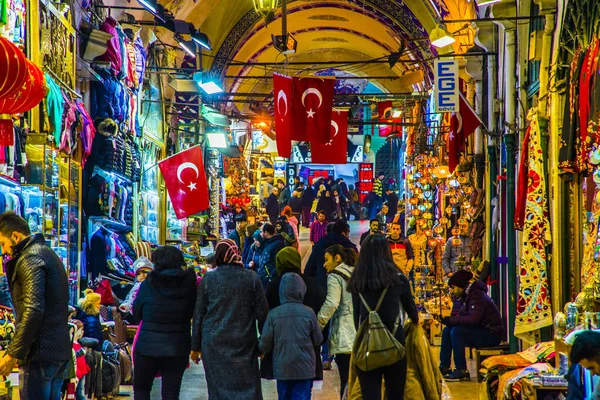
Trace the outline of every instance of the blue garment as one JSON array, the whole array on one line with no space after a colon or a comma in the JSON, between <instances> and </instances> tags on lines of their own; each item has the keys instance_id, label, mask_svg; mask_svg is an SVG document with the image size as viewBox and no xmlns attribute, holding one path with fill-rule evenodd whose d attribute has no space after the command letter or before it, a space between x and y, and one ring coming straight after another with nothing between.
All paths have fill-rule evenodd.
<instances>
[{"instance_id":1,"label":"blue garment","mask_svg":"<svg viewBox=\"0 0 600 400\"><path fill-rule=\"evenodd\" d=\"M305 380L278 380L277 383L278 400L310 400L312 391L313 383L313 379L309 379Z\"/></svg>"},{"instance_id":2,"label":"blue garment","mask_svg":"<svg viewBox=\"0 0 600 400\"><path fill-rule=\"evenodd\" d=\"M0 276L0 305L6 307L13 309L13 313L15 312L10 293L10 291L7 278L5 275L1 275L3 276Z\"/></svg>"},{"instance_id":3,"label":"blue garment","mask_svg":"<svg viewBox=\"0 0 600 400\"><path fill-rule=\"evenodd\" d=\"M21 364L19 369L20 391L20 397L23 399L49 400L61 400L61 391L70 362L70 361L38 361Z\"/></svg>"},{"instance_id":4,"label":"blue garment","mask_svg":"<svg viewBox=\"0 0 600 400\"><path fill-rule=\"evenodd\" d=\"M325 340L321 346L321 353L322 361L325 362L330 362L334 359L334 355L330 355L329 352L329 348L327 340L326 342Z\"/></svg>"},{"instance_id":5,"label":"blue garment","mask_svg":"<svg viewBox=\"0 0 600 400\"><path fill-rule=\"evenodd\" d=\"M501 338L487 329L482 327L478 327L462 325L452 326L454 327L447 326L443 329L440 357L440 368L450 368L451 362L451 356L454 352L454 363L457 370L467 370L465 351L466 346L478 348L479 347L488 347L497 346L501 343Z\"/></svg>"}]
</instances>

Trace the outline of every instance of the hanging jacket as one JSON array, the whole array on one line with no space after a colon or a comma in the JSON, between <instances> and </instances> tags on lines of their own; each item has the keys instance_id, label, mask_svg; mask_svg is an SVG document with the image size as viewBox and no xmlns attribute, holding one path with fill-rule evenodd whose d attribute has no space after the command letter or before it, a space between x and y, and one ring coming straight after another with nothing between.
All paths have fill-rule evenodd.
<instances>
[{"instance_id":1,"label":"hanging jacket","mask_svg":"<svg viewBox=\"0 0 600 400\"><path fill-rule=\"evenodd\" d=\"M300 380L311 379L315 377L316 357L314 347L320 345L323 340L322 334L313 310L302 304L306 289L304 282L298 274L288 273L281 278L280 293L281 305L270 312L264 325L258 345L261 353L273 352L273 373L276 380Z\"/></svg>"},{"instance_id":2,"label":"hanging jacket","mask_svg":"<svg viewBox=\"0 0 600 400\"><path fill-rule=\"evenodd\" d=\"M318 314L318 321L322 329L330 322L329 343L329 354L351 354L356 334L356 329L354 325L352 294L347 291L347 284L355 268L342 263L329 273L327 279L327 296L325 301Z\"/></svg>"},{"instance_id":3,"label":"hanging jacket","mask_svg":"<svg viewBox=\"0 0 600 400\"><path fill-rule=\"evenodd\" d=\"M107 45L107 50L103 55L96 57L96 61L107 61L111 63L111 71L115 77L120 74L122 67L122 60L121 39L117 30L117 22L113 17L108 17L100 27L101 31L108 33L112 36Z\"/></svg>"}]
</instances>

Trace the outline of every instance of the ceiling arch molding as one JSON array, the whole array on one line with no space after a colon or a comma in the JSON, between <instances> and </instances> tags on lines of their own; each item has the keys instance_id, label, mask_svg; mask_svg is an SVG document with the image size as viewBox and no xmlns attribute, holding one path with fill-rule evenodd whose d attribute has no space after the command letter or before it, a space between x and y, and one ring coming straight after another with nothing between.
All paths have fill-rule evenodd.
<instances>
[{"instance_id":1,"label":"ceiling arch molding","mask_svg":"<svg viewBox=\"0 0 600 400\"><path fill-rule=\"evenodd\" d=\"M347 4L332 2L313 2L307 4L314 7L332 6L338 8L342 6L354 5L353 11L357 9L355 5L359 4L361 12L368 13L382 23L382 25L391 28L393 32L403 38L426 37L427 31L421 22L405 3L386 0L349 0ZM209 72L214 76L223 76L226 72L229 60L233 59L243 44L253 32L257 32L265 25L261 18L252 8L238 21L225 38L216 54ZM420 48L422 58L432 57L429 48ZM433 23L433 16L428 12L427 26L431 27ZM304 4L299 7L290 8L292 13L295 8L303 9Z\"/></svg>"}]
</instances>

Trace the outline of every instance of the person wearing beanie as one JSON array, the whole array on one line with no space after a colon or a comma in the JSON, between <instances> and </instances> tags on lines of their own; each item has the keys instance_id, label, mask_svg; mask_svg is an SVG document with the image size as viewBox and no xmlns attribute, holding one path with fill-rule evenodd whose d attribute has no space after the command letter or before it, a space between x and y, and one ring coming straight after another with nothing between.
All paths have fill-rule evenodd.
<instances>
[{"instance_id":1,"label":"person wearing beanie","mask_svg":"<svg viewBox=\"0 0 600 400\"><path fill-rule=\"evenodd\" d=\"M451 295L455 300L452 315L448 317L433 316L447 326L443 329L440 357L440 370L446 381L457 381L470 380L470 375L466 366L465 347L488 347L500 345L504 332L504 325L499 311L492 299L487 295L487 284L479 280L472 282L473 274L466 270L458 270L448 280ZM455 369L451 370L451 359L453 353Z\"/></svg>"},{"instance_id":2,"label":"person wearing beanie","mask_svg":"<svg viewBox=\"0 0 600 400\"><path fill-rule=\"evenodd\" d=\"M290 273L298 274L302 279L306 287L306 292L302 302L306 306L312 309L316 315L324 303L326 295L325 288L321 287L316 279L303 274L301 268L302 257L298 251L292 247L285 247L276 254L276 267L277 275L268 285L265 292L266 299L270 310L272 310L281 304L280 295L280 289L282 277ZM264 379L274 379L272 367L272 359L271 355L267 355L261 364L261 374ZM315 368L316 380L322 380L323 377L321 357L319 357L321 343L314 348L317 361Z\"/></svg>"},{"instance_id":3,"label":"person wearing beanie","mask_svg":"<svg viewBox=\"0 0 600 400\"><path fill-rule=\"evenodd\" d=\"M136 281L125 299L119 307L120 310L125 313L131 313L132 307L142 282L145 280L148 275L154 268L152 262L148 258L141 256L134 262L133 267L136 277Z\"/></svg>"}]
</instances>

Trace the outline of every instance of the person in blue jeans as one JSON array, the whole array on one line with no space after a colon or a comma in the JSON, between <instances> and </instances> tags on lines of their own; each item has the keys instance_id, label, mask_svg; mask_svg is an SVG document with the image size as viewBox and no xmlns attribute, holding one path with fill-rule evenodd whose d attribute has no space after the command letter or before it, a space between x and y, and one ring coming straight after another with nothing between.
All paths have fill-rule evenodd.
<instances>
[{"instance_id":1,"label":"person in blue jeans","mask_svg":"<svg viewBox=\"0 0 600 400\"><path fill-rule=\"evenodd\" d=\"M465 347L488 347L500 345L504 331L503 321L498 309L493 301L487 294L487 285L483 282L478 280L471 282L473 275L470 271L458 270L448 281L451 293L455 300L452 316L441 318L441 322L446 326L443 331L440 358L440 370L446 381L457 381L470 380L470 375L466 365ZM455 370L451 370L451 359L453 353ZM439 316L434 316L439 320Z\"/></svg>"},{"instance_id":2,"label":"person in blue jeans","mask_svg":"<svg viewBox=\"0 0 600 400\"><path fill-rule=\"evenodd\" d=\"M279 291L281 305L275 308L269 313L261 334L258 347L261 355L273 351L273 374L277 382L278 400L310 400L315 375L316 356L314 348L322 343L323 337L314 310L302 304L307 288L301 276L293 272L282 275Z\"/></svg>"},{"instance_id":3,"label":"person in blue jeans","mask_svg":"<svg viewBox=\"0 0 600 400\"><path fill-rule=\"evenodd\" d=\"M5 377L10 374L18 361L20 377L20 397L24 399L47 400L60 400L65 374L72 359L72 346L69 334L68 317L69 287L64 265L56 254L47 244L43 234L31 235L27 221L11 212L0 214L0 247L3 255L11 258L5 264L7 277L16 315L16 332L4 355L0 360L0 375Z\"/></svg>"},{"instance_id":4,"label":"person in blue jeans","mask_svg":"<svg viewBox=\"0 0 600 400\"><path fill-rule=\"evenodd\" d=\"M10 291L7 278L6 279L6 275L0 275L0 306L8 307L9 308L13 309L13 314L14 312L14 308L11 297L10 296Z\"/></svg>"}]
</instances>

